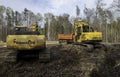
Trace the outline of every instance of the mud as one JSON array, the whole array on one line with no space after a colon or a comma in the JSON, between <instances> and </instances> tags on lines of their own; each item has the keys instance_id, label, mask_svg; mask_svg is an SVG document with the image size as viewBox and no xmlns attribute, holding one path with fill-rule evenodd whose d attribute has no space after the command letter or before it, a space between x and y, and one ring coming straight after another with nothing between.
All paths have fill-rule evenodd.
<instances>
[{"instance_id":1,"label":"mud","mask_svg":"<svg viewBox=\"0 0 120 77\"><path fill-rule=\"evenodd\" d=\"M16 63L6 63L4 62L0 63L0 77L120 77L120 54L119 56L120 52L119 52L120 50L118 46L118 48L114 48L117 46L111 46L109 50L107 51L102 50L104 49L95 49L94 51L90 52L86 51L83 47L76 45L69 45L63 44L61 45L48 45L48 47L51 52L51 61L48 63L42 63L40 62L36 59L22 60ZM3 47L0 51L0 53L2 53L3 54L5 50Z\"/></svg>"}]
</instances>

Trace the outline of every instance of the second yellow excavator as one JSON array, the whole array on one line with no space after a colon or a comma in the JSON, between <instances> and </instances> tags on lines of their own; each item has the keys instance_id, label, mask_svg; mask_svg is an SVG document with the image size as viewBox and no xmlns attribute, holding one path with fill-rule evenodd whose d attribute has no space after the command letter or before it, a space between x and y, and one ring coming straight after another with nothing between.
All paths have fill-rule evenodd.
<instances>
[{"instance_id":1,"label":"second yellow excavator","mask_svg":"<svg viewBox=\"0 0 120 77\"><path fill-rule=\"evenodd\" d=\"M58 39L60 43L63 42L76 44L81 45L85 47L89 48L89 50L91 50L95 48L100 47L102 46L101 41L102 43L102 32L98 32L93 29L93 28L88 25L88 22L80 20L75 20L73 25L74 29L73 27L73 33L68 35L62 34L58 34Z\"/></svg>"}]
</instances>

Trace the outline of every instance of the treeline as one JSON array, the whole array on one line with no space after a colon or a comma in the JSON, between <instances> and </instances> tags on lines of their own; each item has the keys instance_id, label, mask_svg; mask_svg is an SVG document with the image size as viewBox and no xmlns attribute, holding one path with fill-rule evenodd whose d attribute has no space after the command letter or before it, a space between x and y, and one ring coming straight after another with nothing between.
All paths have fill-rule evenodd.
<instances>
[{"instance_id":1,"label":"treeline","mask_svg":"<svg viewBox=\"0 0 120 77\"><path fill-rule=\"evenodd\" d=\"M97 29L97 30L102 32L103 34L103 41L106 42L113 42L111 43L116 42L120 42L120 33L119 35L120 31L120 0L113 0L112 4L108 7L106 9L106 4L102 2L104 1L102 0L96 0L95 5L96 3L95 8L90 9L86 7L84 9L84 14L86 15L86 19L89 23L90 25Z\"/></svg>"},{"instance_id":2,"label":"treeline","mask_svg":"<svg viewBox=\"0 0 120 77\"><path fill-rule=\"evenodd\" d=\"M59 33L66 34L71 34L73 29L72 26L71 22L69 20L69 14L64 14L59 16L55 16L51 13L46 13L45 16L45 22L46 20L45 27L45 34L48 40L57 40L57 37Z\"/></svg>"},{"instance_id":3,"label":"treeline","mask_svg":"<svg viewBox=\"0 0 120 77\"><path fill-rule=\"evenodd\" d=\"M40 13L35 14L35 13L25 8L21 13L17 11L13 11L13 9L4 6L0 6L0 40L4 40L5 42L6 37L8 34L12 34L14 26L17 25L31 25L32 22L37 22L39 23L40 31L43 34L45 34L48 40L57 40L57 35L60 33L64 34L68 34L72 33L73 27L73 20L77 18L76 17L82 19L80 20L84 20L88 21L90 26L91 26L98 31L101 31L103 34L103 41L106 42L120 42L120 13L120 1L118 0L114 0L112 4L108 7L106 9L106 4L101 0L96 0L94 8L87 8L85 4L83 12L84 13L84 17L80 17L80 9L77 5L76 8L76 16L74 17L71 17L69 14L65 13L58 16L55 15L51 13L46 13L43 15Z\"/></svg>"},{"instance_id":4,"label":"treeline","mask_svg":"<svg viewBox=\"0 0 120 77\"><path fill-rule=\"evenodd\" d=\"M7 35L12 34L13 34L14 30L13 31L14 27L14 26L19 25L21 25L30 26L32 22L36 22L36 20L39 24L43 19L43 18L41 14L39 13L35 14L31 11L25 8L23 12L21 13L17 11L13 11L13 9L9 7L1 6L0 7L0 40L5 41L6 41L6 39Z\"/></svg>"},{"instance_id":5,"label":"treeline","mask_svg":"<svg viewBox=\"0 0 120 77\"><path fill-rule=\"evenodd\" d=\"M13 9L9 7L1 6L0 7L0 40L5 41L7 36L7 35L12 34L13 34L13 30L14 26L19 25L28 26L32 26L30 25L34 22L37 22L39 26L39 29L41 34L45 34L48 40L56 40L57 38L58 33L63 33L68 34L72 33L72 25L70 21L69 20L69 16L71 15L67 14L64 14L59 16L55 16L51 13L48 13L44 14L44 18L41 13L38 13L36 14L26 8L25 8L23 12L21 13L17 11L13 11Z\"/></svg>"}]
</instances>

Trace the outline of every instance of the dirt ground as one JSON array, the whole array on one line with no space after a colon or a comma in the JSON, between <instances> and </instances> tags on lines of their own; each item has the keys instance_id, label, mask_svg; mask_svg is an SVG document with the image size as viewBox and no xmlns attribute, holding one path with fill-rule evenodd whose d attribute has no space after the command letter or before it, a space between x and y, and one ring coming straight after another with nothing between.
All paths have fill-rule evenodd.
<instances>
[{"instance_id":1,"label":"dirt ground","mask_svg":"<svg viewBox=\"0 0 120 77\"><path fill-rule=\"evenodd\" d=\"M82 47L77 45L72 45L60 44L62 45L57 44L55 45L48 45L48 47L51 52L51 61L48 63L42 63L40 62L36 59L22 60L16 63L6 63L4 62L0 63L0 77L120 77L120 52L120 48L115 46L111 46L108 51L106 51L102 49L95 49L94 51L90 52L89 52ZM6 49L5 48L1 48L0 51L0 53L4 53Z\"/></svg>"}]
</instances>

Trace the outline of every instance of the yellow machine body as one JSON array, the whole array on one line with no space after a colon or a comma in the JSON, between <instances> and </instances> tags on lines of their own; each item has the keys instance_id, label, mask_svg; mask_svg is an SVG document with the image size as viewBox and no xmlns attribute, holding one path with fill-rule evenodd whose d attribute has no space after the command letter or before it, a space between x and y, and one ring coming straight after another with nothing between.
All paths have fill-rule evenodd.
<instances>
[{"instance_id":1,"label":"yellow machine body","mask_svg":"<svg viewBox=\"0 0 120 77\"><path fill-rule=\"evenodd\" d=\"M7 44L7 48L18 50L27 50L38 49L42 49L46 48L46 44L45 35L40 35L38 31L38 27L34 22L31 27L23 26L16 26L15 29L15 34L13 35L8 35L7 38L6 42Z\"/></svg>"},{"instance_id":2,"label":"yellow machine body","mask_svg":"<svg viewBox=\"0 0 120 77\"><path fill-rule=\"evenodd\" d=\"M89 41L93 42L97 42L102 41L102 36L101 38L102 34L99 32L86 32L81 34L80 39L77 40L77 42L91 42Z\"/></svg>"},{"instance_id":3,"label":"yellow machine body","mask_svg":"<svg viewBox=\"0 0 120 77\"><path fill-rule=\"evenodd\" d=\"M83 42L88 43L101 42L102 40L102 32L98 32L93 30L92 27L91 28L88 24L88 22L82 21L78 20L80 21L77 20L75 21L74 22L74 29L73 36L74 42L78 42L79 43Z\"/></svg>"},{"instance_id":4,"label":"yellow machine body","mask_svg":"<svg viewBox=\"0 0 120 77\"><path fill-rule=\"evenodd\" d=\"M38 49L42 49L46 47L45 43L46 45L46 43L44 35L9 35L7 38L7 48L10 48L18 50L27 50Z\"/></svg>"}]
</instances>

